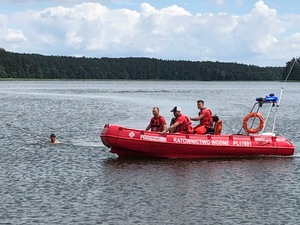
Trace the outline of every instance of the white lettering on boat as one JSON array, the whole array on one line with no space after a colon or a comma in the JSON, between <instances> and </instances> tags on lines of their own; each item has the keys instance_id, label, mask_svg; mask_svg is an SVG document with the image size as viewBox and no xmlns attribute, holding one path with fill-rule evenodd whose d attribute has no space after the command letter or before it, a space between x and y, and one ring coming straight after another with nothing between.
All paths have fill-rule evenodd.
<instances>
[{"instance_id":1,"label":"white lettering on boat","mask_svg":"<svg viewBox=\"0 0 300 225\"><path fill-rule=\"evenodd\" d=\"M166 137L157 136L141 135L140 134L140 139L150 141L163 142L167 142Z\"/></svg>"},{"instance_id":2,"label":"white lettering on boat","mask_svg":"<svg viewBox=\"0 0 300 225\"><path fill-rule=\"evenodd\" d=\"M228 141L222 140L213 140L211 141L213 145L229 145L229 141L227 140Z\"/></svg>"},{"instance_id":3,"label":"white lettering on boat","mask_svg":"<svg viewBox=\"0 0 300 225\"><path fill-rule=\"evenodd\" d=\"M209 145L211 144L210 140L199 140L195 139L179 138L173 138L173 142L177 143L190 144L205 145Z\"/></svg>"},{"instance_id":4,"label":"white lettering on boat","mask_svg":"<svg viewBox=\"0 0 300 225\"><path fill-rule=\"evenodd\" d=\"M251 142L249 141L233 141L233 145L236 146L251 146Z\"/></svg>"},{"instance_id":5,"label":"white lettering on boat","mask_svg":"<svg viewBox=\"0 0 300 225\"><path fill-rule=\"evenodd\" d=\"M174 143L188 144L203 145L211 145L228 146L232 144L228 142L230 141L228 140L204 140L184 138L180 138L174 137L173 140ZM167 142L167 141L166 137L159 136L141 135L140 134L140 139L149 141L162 142ZM233 146L241 146L248 147L252 146L252 145L251 141L233 141L232 143Z\"/></svg>"},{"instance_id":6,"label":"white lettering on boat","mask_svg":"<svg viewBox=\"0 0 300 225\"><path fill-rule=\"evenodd\" d=\"M173 142L176 143L188 144L205 145L214 145L227 146L229 145L229 141L227 140L203 140L195 139L179 138L173 138Z\"/></svg>"}]
</instances>

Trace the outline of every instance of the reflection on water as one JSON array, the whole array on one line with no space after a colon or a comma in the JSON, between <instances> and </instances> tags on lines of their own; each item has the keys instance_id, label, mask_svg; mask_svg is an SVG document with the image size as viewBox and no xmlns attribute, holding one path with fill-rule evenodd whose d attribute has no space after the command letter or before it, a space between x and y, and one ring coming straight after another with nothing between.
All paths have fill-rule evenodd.
<instances>
[{"instance_id":1,"label":"reflection on water","mask_svg":"<svg viewBox=\"0 0 300 225\"><path fill-rule=\"evenodd\" d=\"M179 105L187 115L197 115L196 100L204 98L206 106L212 109L213 113L218 113L224 122L224 133L238 132L244 115L249 112L256 97L267 95L271 93L279 94L282 83L272 82L230 82L226 83L214 82L93 81L32 81L28 82L12 81L6 82L0 81L0 99L2 107L0 113L2 118L0 138L0 221L4 224L197 224L295 224L299 221L300 213L297 209L300 199L298 193L300 187L299 118L295 100L300 91L298 83L287 83L277 117L277 132L291 139L297 148L294 157L252 158L243 158L206 160L119 159L100 142L99 134L106 123L114 123L130 127L145 128L152 114L151 110L154 105L160 107L162 113L169 122L172 115L170 111L175 105ZM55 133L62 144L52 145L48 142L50 133Z\"/></svg>"}]
</instances>

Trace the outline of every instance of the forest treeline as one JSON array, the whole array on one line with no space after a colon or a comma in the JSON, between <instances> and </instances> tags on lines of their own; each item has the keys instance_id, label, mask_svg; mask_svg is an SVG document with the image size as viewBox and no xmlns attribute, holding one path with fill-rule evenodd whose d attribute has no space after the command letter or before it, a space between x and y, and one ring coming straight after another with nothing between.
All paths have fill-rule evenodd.
<instances>
[{"instance_id":1,"label":"forest treeline","mask_svg":"<svg viewBox=\"0 0 300 225\"><path fill-rule=\"evenodd\" d=\"M174 60L165 60L150 58L135 57L121 58L95 58L59 56L47 56L36 54L25 54L9 52L0 47L0 78L14 78L37 79L126 79L145 80L149 79L154 80L188 80L211 81L254 81L252 80L262 81L285 80L288 73L292 65L295 64L289 76L289 80L300 80L299 57L297 63L293 63L295 59L291 59L291 61L287 62L285 67L261 67L253 65L248 65L236 63L201 61L196 62L192 61Z\"/></svg>"}]
</instances>

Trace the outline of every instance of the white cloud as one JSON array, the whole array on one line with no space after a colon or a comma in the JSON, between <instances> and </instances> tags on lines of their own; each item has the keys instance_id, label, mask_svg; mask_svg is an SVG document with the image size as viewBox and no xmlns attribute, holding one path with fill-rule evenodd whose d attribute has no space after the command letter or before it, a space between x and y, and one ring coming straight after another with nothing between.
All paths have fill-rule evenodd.
<instances>
[{"instance_id":1,"label":"white cloud","mask_svg":"<svg viewBox=\"0 0 300 225\"><path fill-rule=\"evenodd\" d=\"M57 55L81 55L95 57L107 57L142 56L169 59L234 61L251 64L264 65L282 65L300 51L299 42L299 33L293 31L299 31L299 24L294 20L299 21L299 15L286 15L280 18L276 10L269 7L262 1L257 1L252 10L247 14L236 16L224 13L212 14L192 14L181 7L174 5L160 9L156 9L148 3L141 3L139 11L125 9L110 9L98 3L91 2L78 4L71 7L53 7L38 11L27 11L5 16L0 14L0 47L13 51ZM225 1L218 1L219 4L225 4Z\"/></svg>"},{"instance_id":2,"label":"white cloud","mask_svg":"<svg viewBox=\"0 0 300 225\"><path fill-rule=\"evenodd\" d=\"M256 2L256 4L254 9L248 14L237 18L237 25L233 30L232 34L237 43L247 48L252 52L258 54L262 54L266 53L269 48L278 41L276 37L283 31L283 25L278 19L276 10L268 8L262 1Z\"/></svg>"},{"instance_id":3,"label":"white cloud","mask_svg":"<svg viewBox=\"0 0 300 225\"><path fill-rule=\"evenodd\" d=\"M7 27L7 20L6 16L0 14L0 32L1 34L0 39L0 43L7 44L12 46L15 47L16 45L17 44L21 42L27 41L27 40L22 31L17 29L14 29Z\"/></svg>"},{"instance_id":4,"label":"white cloud","mask_svg":"<svg viewBox=\"0 0 300 225\"><path fill-rule=\"evenodd\" d=\"M225 0L216 0L216 4L219 5L224 5L225 4Z\"/></svg>"},{"instance_id":5,"label":"white cloud","mask_svg":"<svg viewBox=\"0 0 300 225\"><path fill-rule=\"evenodd\" d=\"M16 43L19 42L25 41L27 40L25 36L23 35L22 31L18 30L10 29L8 29L3 32L5 32L3 36L3 40L6 42Z\"/></svg>"}]
</instances>

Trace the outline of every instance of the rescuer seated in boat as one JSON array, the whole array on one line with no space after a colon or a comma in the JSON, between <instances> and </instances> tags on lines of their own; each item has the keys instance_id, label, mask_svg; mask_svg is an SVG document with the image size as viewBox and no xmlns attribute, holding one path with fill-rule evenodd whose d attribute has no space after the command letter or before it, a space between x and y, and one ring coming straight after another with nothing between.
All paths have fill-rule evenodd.
<instances>
[{"instance_id":1,"label":"rescuer seated in boat","mask_svg":"<svg viewBox=\"0 0 300 225\"><path fill-rule=\"evenodd\" d=\"M173 112L174 117L174 123L170 125L171 126L167 128L166 131L160 132L163 133L167 132L172 133L192 133L193 131L190 119L186 116L181 113L181 108L177 106L176 106L170 111Z\"/></svg>"},{"instance_id":2,"label":"rescuer seated in boat","mask_svg":"<svg viewBox=\"0 0 300 225\"><path fill-rule=\"evenodd\" d=\"M164 117L160 115L158 107L153 107L152 112L153 116L150 121L149 125L147 126L145 130L148 131L150 129L151 131L155 131L157 132L162 131L166 131L167 129L166 121Z\"/></svg>"},{"instance_id":3,"label":"rescuer seated in boat","mask_svg":"<svg viewBox=\"0 0 300 225\"><path fill-rule=\"evenodd\" d=\"M192 129L194 129L194 133L201 134L205 134L205 133L213 130L213 122L212 113L210 109L205 107L204 105L204 101L202 100L198 100L197 102L197 106L200 111L199 112L197 117L189 118L193 121L200 121L199 125L196 126Z\"/></svg>"},{"instance_id":4,"label":"rescuer seated in boat","mask_svg":"<svg viewBox=\"0 0 300 225\"><path fill-rule=\"evenodd\" d=\"M56 139L56 135L55 134L51 134L50 137L50 142L54 144L61 143Z\"/></svg>"}]
</instances>

